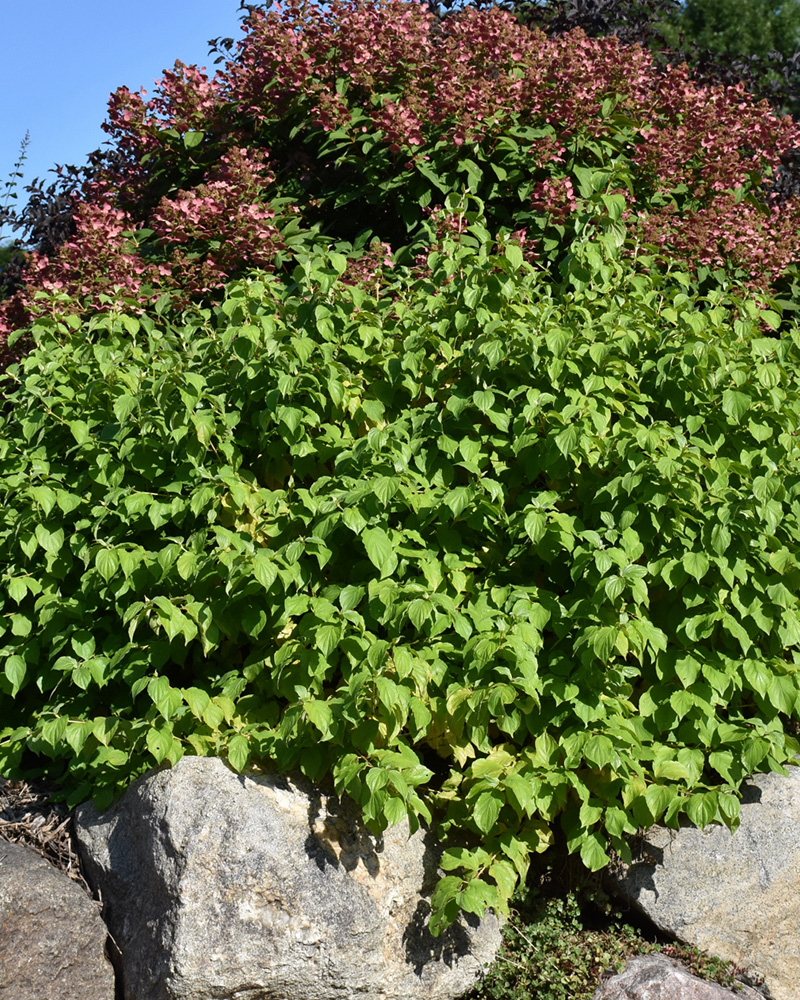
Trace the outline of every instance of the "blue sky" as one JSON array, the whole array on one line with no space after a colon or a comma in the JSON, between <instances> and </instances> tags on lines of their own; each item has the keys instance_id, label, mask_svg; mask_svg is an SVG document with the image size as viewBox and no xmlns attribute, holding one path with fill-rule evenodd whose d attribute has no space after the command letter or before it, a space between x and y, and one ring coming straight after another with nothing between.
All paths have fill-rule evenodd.
<instances>
[{"instance_id":1,"label":"blue sky","mask_svg":"<svg viewBox=\"0 0 800 1000\"><path fill-rule=\"evenodd\" d=\"M20 144L27 130L31 135L16 204L20 208L28 198L20 188L37 176L48 184L56 177L47 173L56 163L82 165L87 155L108 139L100 126L106 115L109 94L122 84L136 91L142 86L153 95L153 81L178 60L207 67L211 76L216 68L208 54L208 39L219 37L242 38L239 0L137 0L132 4L94 0L37 0L28 4L10 1L4 4L0 46L0 206L5 201L6 183L18 158ZM0 239L12 237L9 229L0 232Z\"/></svg>"}]
</instances>

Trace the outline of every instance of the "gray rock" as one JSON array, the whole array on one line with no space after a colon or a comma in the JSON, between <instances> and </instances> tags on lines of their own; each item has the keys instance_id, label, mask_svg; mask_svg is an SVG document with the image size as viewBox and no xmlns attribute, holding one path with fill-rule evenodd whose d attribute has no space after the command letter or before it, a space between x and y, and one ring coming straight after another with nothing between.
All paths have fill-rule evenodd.
<instances>
[{"instance_id":1,"label":"gray rock","mask_svg":"<svg viewBox=\"0 0 800 1000\"><path fill-rule=\"evenodd\" d=\"M788 778L775 774L758 775L746 786L741 807L741 823L734 835L726 828L715 824L702 831L690 825L675 831L656 826L645 836L645 853L649 858L609 877L609 887L646 914L661 930L748 970L756 981L763 976L764 992L778 1000L798 1000L800 977L800 837L800 769L791 767Z\"/></svg>"},{"instance_id":2,"label":"gray rock","mask_svg":"<svg viewBox=\"0 0 800 1000\"><path fill-rule=\"evenodd\" d=\"M735 993L717 984L695 977L680 963L663 955L648 955L634 957L628 961L623 972L609 978L600 985L593 996L593 1000L763 1000L762 995L747 987Z\"/></svg>"},{"instance_id":3,"label":"gray rock","mask_svg":"<svg viewBox=\"0 0 800 1000\"><path fill-rule=\"evenodd\" d=\"M72 880L31 849L18 844L0 841L0 998L6 1000L114 1000L114 970L105 954L107 931L100 917L98 905Z\"/></svg>"},{"instance_id":4,"label":"gray rock","mask_svg":"<svg viewBox=\"0 0 800 1000\"><path fill-rule=\"evenodd\" d=\"M305 782L258 774L236 775L220 759L185 757L175 767L146 775L133 784L115 805L100 815L89 803L76 812L76 828L88 881L101 889L107 923L121 951L125 1000L204 1000L234 997L238 1000L449 1000L467 991L500 947L500 931L497 919L463 921L436 940L425 929L429 908L426 895L436 880L436 848L420 829L410 840L406 823L388 830L378 843L362 826L355 805L319 793Z\"/></svg>"}]
</instances>

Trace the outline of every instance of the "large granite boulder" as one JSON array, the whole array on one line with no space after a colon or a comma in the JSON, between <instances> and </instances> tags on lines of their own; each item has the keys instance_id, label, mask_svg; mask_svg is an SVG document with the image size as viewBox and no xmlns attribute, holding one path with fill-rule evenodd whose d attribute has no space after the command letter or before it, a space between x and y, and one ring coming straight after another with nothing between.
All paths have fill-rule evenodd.
<instances>
[{"instance_id":1,"label":"large granite boulder","mask_svg":"<svg viewBox=\"0 0 800 1000\"><path fill-rule=\"evenodd\" d=\"M634 957L627 962L624 971L605 980L598 988L592 1000L763 1000L762 995L746 986L734 992L719 985L694 976L680 963L663 955L649 955Z\"/></svg>"},{"instance_id":2,"label":"large granite boulder","mask_svg":"<svg viewBox=\"0 0 800 1000\"><path fill-rule=\"evenodd\" d=\"M12 1000L114 1000L115 990L114 970L105 953L107 931L101 919L98 906L79 885L30 848L0 840L0 999Z\"/></svg>"},{"instance_id":3,"label":"large granite boulder","mask_svg":"<svg viewBox=\"0 0 800 1000\"><path fill-rule=\"evenodd\" d=\"M397 825L377 841L364 827L353 804L322 793L303 781L259 774L237 775L217 758L184 757L175 767L146 775L131 786L114 806L99 815L90 803L77 809L76 826L86 878L102 892L107 925L121 950L125 1000L206 1000L213 997L253 1000L449 1000L467 991L500 947L500 930L496 918L463 920L437 939L427 932L428 902L426 897L437 879L437 851L421 829L410 838L407 824Z\"/></svg>"},{"instance_id":4,"label":"large granite boulder","mask_svg":"<svg viewBox=\"0 0 800 1000\"><path fill-rule=\"evenodd\" d=\"M712 825L703 831L689 825L673 831L657 825L645 836L644 860L609 876L609 887L648 916L662 930L705 951L748 969L775 1000L797 1000L800 991L800 769L791 767L788 778L775 774L758 775L745 786L741 809L741 823L734 835L724 826Z\"/></svg>"}]
</instances>

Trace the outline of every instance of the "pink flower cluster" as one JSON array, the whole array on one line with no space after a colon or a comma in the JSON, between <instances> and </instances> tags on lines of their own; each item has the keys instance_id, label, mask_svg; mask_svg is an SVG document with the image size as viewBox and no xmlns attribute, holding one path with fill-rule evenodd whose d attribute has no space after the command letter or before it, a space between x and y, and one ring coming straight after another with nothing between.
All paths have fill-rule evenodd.
<instances>
[{"instance_id":1,"label":"pink flower cluster","mask_svg":"<svg viewBox=\"0 0 800 1000\"><path fill-rule=\"evenodd\" d=\"M149 221L162 246L171 250L172 275L177 279L177 271L184 275L184 288L191 293L200 293L221 285L244 259L250 266L273 271L275 253L284 247L276 221L276 213L260 199L260 192L273 183L275 177L265 164L266 155L263 151L235 148L221 158L219 167L211 173L212 178L192 190L179 192L174 199L163 198ZM187 257L186 247L204 246L212 248L201 261Z\"/></svg>"},{"instance_id":2,"label":"pink flower cluster","mask_svg":"<svg viewBox=\"0 0 800 1000\"><path fill-rule=\"evenodd\" d=\"M715 268L728 264L743 270L747 276L746 285L753 290L763 290L783 273L789 264L799 258L798 234L800 230L800 206L795 199L782 209L770 208L747 201L738 202L732 193L727 192L715 196L709 205L682 217L672 205L639 215L637 219L639 237L642 242L656 246L689 267L700 265Z\"/></svg>"},{"instance_id":3,"label":"pink flower cluster","mask_svg":"<svg viewBox=\"0 0 800 1000\"><path fill-rule=\"evenodd\" d=\"M391 246L387 243L374 239L369 248L357 259L350 260L342 277L343 282L350 285L370 284L380 279L385 268L394 268Z\"/></svg>"},{"instance_id":4,"label":"pink flower cluster","mask_svg":"<svg viewBox=\"0 0 800 1000\"><path fill-rule=\"evenodd\" d=\"M570 176L562 176L553 177L537 182L531 197L532 208L549 216L550 221L556 224L564 222L568 216L574 212L578 205L578 202Z\"/></svg>"},{"instance_id":5,"label":"pink flower cluster","mask_svg":"<svg viewBox=\"0 0 800 1000\"><path fill-rule=\"evenodd\" d=\"M76 235L62 247L53 259L32 253L23 291L0 305L0 332L8 333L19 320L21 306L34 316L38 311L34 295L39 291L68 294L72 311L80 312L103 308L108 295L127 300L128 307L145 308L167 290L179 292L177 302L188 302L191 296L219 288L245 259L255 267L273 270L275 254L284 247L274 210L260 200L262 190L274 181L263 151L235 148L223 157L206 182L189 191L179 191L173 199L163 197L148 221L162 251L163 259L155 263L140 256L134 233L144 227L102 198L97 188L95 202L78 202L75 215Z\"/></svg>"}]
</instances>

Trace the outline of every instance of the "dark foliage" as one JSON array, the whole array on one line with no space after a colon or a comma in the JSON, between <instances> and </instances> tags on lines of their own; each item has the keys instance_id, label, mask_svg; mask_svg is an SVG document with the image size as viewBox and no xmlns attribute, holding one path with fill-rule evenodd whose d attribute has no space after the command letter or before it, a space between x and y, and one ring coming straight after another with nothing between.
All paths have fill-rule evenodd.
<instances>
[{"instance_id":1,"label":"dark foliage","mask_svg":"<svg viewBox=\"0 0 800 1000\"><path fill-rule=\"evenodd\" d=\"M26 253L17 240L12 244L0 248L0 300L10 297L20 286L26 258Z\"/></svg>"}]
</instances>

